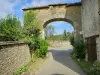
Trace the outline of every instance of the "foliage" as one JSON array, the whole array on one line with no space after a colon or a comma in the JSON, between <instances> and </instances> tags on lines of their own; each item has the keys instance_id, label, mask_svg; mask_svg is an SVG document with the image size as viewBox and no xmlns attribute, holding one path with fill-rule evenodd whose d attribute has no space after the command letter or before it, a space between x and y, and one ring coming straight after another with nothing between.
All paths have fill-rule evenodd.
<instances>
[{"instance_id":1,"label":"foliage","mask_svg":"<svg viewBox=\"0 0 100 75\"><path fill-rule=\"evenodd\" d=\"M87 75L100 75L100 62L98 61L97 61L93 63L92 63L88 61L82 60L78 61L77 58L73 58L73 54L72 57L77 64L82 68L85 73L87 73Z\"/></svg>"},{"instance_id":2,"label":"foliage","mask_svg":"<svg viewBox=\"0 0 100 75\"><path fill-rule=\"evenodd\" d=\"M46 40L38 40L38 45L39 45L37 50L36 51L36 56L39 57L45 57L48 51L48 44Z\"/></svg>"},{"instance_id":3,"label":"foliage","mask_svg":"<svg viewBox=\"0 0 100 75\"><path fill-rule=\"evenodd\" d=\"M43 29L41 24L39 23L41 22L36 21L36 13L33 11L29 11L25 13L24 22L24 26L25 24L24 28L26 31L25 32L27 36L33 36L35 38L39 37L40 33L40 29L41 31Z\"/></svg>"},{"instance_id":4,"label":"foliage","mask_svg":"<svg viewBox=\"0 0 100 75\"><path fill-rule=\"evenodd\" d=\"M65 41L67 38L67 33L65 29L64 32L63 37Z\"/></svg>"},{"instance_id":5,"label":"foliage","mask_svg":"<svg viewBox=\"0 0 100 75\"><path fill-rule=\"evenodd\" d=\"M75 41L74 46L74 51L73 55L77 58L81 59L85 58L85 53L86 47L85 43L83 39L82 39Z\"/></svg>"},{"instance_id":6,"label":"foliage","mask_svg":"<svg viewBox=\"0 0 100 75\"><path fill-rule=\"evenodd\" d=\"M70 38L70 42L73 47L74 45L74 40L75 42L73 34Z\"/></svg>"},{"instance_id":7,"label":"foliage","mask_svg":"<svg viewBox=\"0 0 100 75\"><path fill-rule=\"evenodd\" d=\"M27 11L29 12L25 12L24 23L24 25L27 30L31 28L33 28L35 20L36 14L34 11Z\"/></svg>"},{"instance_id":8,"label":"foliage","mask_svg":"<svg viewBox=\"0 0 100 75\"><path fill-rule=\"evenodd\" d=\"M63 34L58 34L60 35L54 35L50 37L48 37L48 40L65 40L65 38ZM66 35L66 40L70 40L70 39L72 35L72 33L67 32Z\"/></svg>"},{"instance_id":9,"label":"foliage","mask_svg":"<svg viewBox=\"0 0 100 75\"><path fill-rule=\"evenodd\" d=\"M38 45L37 40L39 38L40 32L38 29L35 29L34 31L30 36L26 35L26 42L30 43L29 44L29 46L31 53L35 51L36 50ZM25 39L24 40L25 42Z\"/></svg>"},{"instance_id":10,"label":"foliage","mask_svg":"<svg viewBox=\"0 0 100 75\"><path fill-rule=\"evenodd\" d=\"M26 72L28 68L26 67L28 66L22 66L22 67L17 70L19 71L14 72L13 75L20 75L24 72Z\"/></svg>"},{"instance_id":11,"label":"foliage","mask_svg":"<svg viewBox=\"0 0 100 75\"><path fill-rule=\"evenodd\" d=\"M36 21L36 13L35 12L31 10L32 11L25 12L24 22L25 28L24 26L26 37L27 35L26 41L30 42L29 43L29 45L31 52L31 53L37 49L38 44L37 41L38 43L37 39L39 39L39 35L41 34L40 31L41 30L43 29L41 24L39 23L41 22Z\"/></svg>"},{"instance_id":12,"label":"foliage","mask_svg":"<svg viewBox=\"0 0 100 75\"><path fill-rule=\"evenodd\" d=\"M45 32L46 36L45 35L46 39L51 40L69 40L73 33L68 32L67 33L65 29L63 34L55 35L54 36L55 30L54 26L50 25L48 26L45 28Z\"/></svg>"},{"instance_id":13,"label":"foliage","mask_svg":"<svg viewBox=\"0 0 100 75\"><path fill-rule=\"evenodd\" d=\"M19 20L15 17L17 16L12 16L10 13L5 19L1 19L0 22L0 36L5 36L5 38L1 40L4 41L17 41L24 37L23 31Z\"/></svg>"},{"instance_id":14,"label":"foliage","mask_svg":"<svg viewBox=\"0 0 100 75\"><path fill-rule=\"evenodd\" d=\"M66 30L64 30L63 36L63 40L70 40L70 39L73 34L74 33L66 32Z\"/></svg>"},{"instance_id":15,"label":"foliage","mask_svg":"<svg viewBox=\"0 0 100 75\"><path fill-rule=\"evenodd\" d=\"M53 36L55 31L54 26L50 25L46 27L45 30L46 38L51 37Z\"/></svg>"},{"instance_id":16,"label":"foliage","mask_svg":"<svg viewBox=\"0 0 100 75\"><path fill-rule=\"evenodd\" d=\"M86 74L87 75L92 75L90 68L94 67L93 66L91 62L87 61L86 61L83 59L79 61L78 60L78 59L73 57L73 55L71 55L73 59L80 67Z\"/></svg>"},{"instance_id":17,"label":"foliage","mask_svg":"<svg viewBox=\"0 0 100 75\"><path fill-rule=\"evenodd\" d=\"M30 44L28 44L29 46L31 55L33 53L35 49L34 48L35 39L33 38L28 37L30 38L30 39L28 43Z\"/></svg>"},{"instance_id":18,"label":"foliage","mask_svg":"<svg viewBox=\"0 0 100 75\"><path fill-rule=\"evenodd\" d=\"M100 62L98 62L97 61L92 65L94 66L90 69L91 71L91 75L100 75Z\"/></svg>"},{"instance_id":19,"label":"foliage","mask_svg":"<svg viewBox=\"0 0 100 75\"><path fill-rule=\"evenodd\" d=\"M68 32L66 34L66 40L70 40L71 37L74 36L73 31L72 33Z\"/></svg>"},{"instance_id":20,"label":"foliage","mask_svg":"<svg viewBox=\"0 0 100 75\"><path fill-rule=\"evenodd\" d=\"M63 40L63 35L55 35L50 37L49 36L48 40Z\"/></svg>"}]
</instances>

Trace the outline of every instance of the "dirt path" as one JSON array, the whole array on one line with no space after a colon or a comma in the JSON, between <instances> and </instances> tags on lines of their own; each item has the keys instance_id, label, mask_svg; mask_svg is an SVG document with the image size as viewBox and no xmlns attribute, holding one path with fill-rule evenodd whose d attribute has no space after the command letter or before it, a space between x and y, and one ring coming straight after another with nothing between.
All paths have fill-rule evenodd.
<instances>
[{"instance_id":1,"label":"dirt path","mask_svg":"<svg viewBox=\"0 0 100 75\"><path fill-rule=\"evenodd\" d=\"M45 64L45 66L43 66L37 74L38 75L85 75L85 74L79 67L72 59L70 56L70 54L72 51L72 50L68 48L69 49L55 49L49 50L50 54L50 58L48 62L48 63Z\"/></svg>"}]
</instances>

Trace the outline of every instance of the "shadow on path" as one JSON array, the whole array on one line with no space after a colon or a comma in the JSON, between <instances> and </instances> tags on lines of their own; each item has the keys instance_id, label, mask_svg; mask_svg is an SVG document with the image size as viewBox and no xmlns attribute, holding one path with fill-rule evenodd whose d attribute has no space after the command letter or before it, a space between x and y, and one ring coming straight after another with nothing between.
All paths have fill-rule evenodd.
<instances>
[{"instance_id":1,"label":"shadow on path","mask_svg":"<svg viewBox=\"0 0 100 75\"><path fill-rule=\"evenodd\" d=\"M51 52L54 60L60 63L74 71L81 75L86 75L84 73L80 68L72 59L70 55L72 51L72 49L64 50L53 49L48 51ZM63 74L51 74L54 75L65 75Z\"/></svg>"}]
</instances>

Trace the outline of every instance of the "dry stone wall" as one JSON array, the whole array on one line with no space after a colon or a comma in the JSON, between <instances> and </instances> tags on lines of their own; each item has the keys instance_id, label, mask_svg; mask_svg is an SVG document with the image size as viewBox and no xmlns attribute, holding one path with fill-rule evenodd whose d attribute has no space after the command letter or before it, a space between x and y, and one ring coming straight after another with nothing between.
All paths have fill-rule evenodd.
<instances>
[{"instance_id":1,"label":"dry stone wall","mask_svg":"<svg viewBox=\"0 0 100 75\"><path fill-rule=\"evenodd\" d=\"M19 70L17 69L26 64L28 64L28 63L30 60L30 54L28 45L25 43L6 43L8 44L4 43L2 44L1 42L0 45L0 75L13 75L13 71L14 72L17 70Z\"/></svg>"}]
</instances>

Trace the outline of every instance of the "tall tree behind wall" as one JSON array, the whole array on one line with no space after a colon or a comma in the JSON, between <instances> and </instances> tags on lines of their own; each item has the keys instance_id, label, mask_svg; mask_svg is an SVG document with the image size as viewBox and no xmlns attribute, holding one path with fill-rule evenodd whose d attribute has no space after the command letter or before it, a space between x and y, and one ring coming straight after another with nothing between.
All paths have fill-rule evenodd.
<instances>
[{"instance_id":1,"label":"tall tree behind wall","mask_svg":"<svg viewBox=\"0 0 100 75\"><path fill-rule=\"evenodd\" d=\"M65 41L67 38L67 33L65 29L63 35Z\"/></svg>"},{"instance_id":2,"label":"tall tree behind wall","mask_svg":"<svg viewBox=\"0 0 100 75\"><path fill-rule=\"evenodd\" d=\"M74 33L66 32L66 30L64 30L63 36L63 40L69 40L70 38L73 34Z\"/></svg>"},{"instance_id":3,"label":"tall tree behind wall","mask_svg":"<svg viewBox=\"0 0 100 75\"><path fill-rule=\"evenodd\" d=\"M32 36L37 38L39 36L40 32L41 29L42 31L42 25L37 21L36 20L36 13L33 11L29 11L24 13L25 14L24 21L24 29L26 30L26 34L29 36Z\"/></svg>"},{"instance_id":4,"label":"tall tree behind wall","mask_svg":"<svg viewBox=\"0 0 100 75\"><path fill-rule=\"evenodd\" d=\"M10 14L9 13L7 17L0 20L0 36L6 37L5 38L0 40L3 41L17 41L23 37L23 36L22 32L23 34L21 24L19 20L19 19L16 18L16 16Z\"/></svg>"},{"instance_id":5,"label":"tall tree behind wall","mask_svg":"<svg viewBox=\"0 0 100 75\"><path fill-rule=\"evenodd\" d=\"M45 30L45 35L46 39L53 36L55 32L55 30L54 26L50 25L46 27Z\"/></svg>"}]
</instances>

